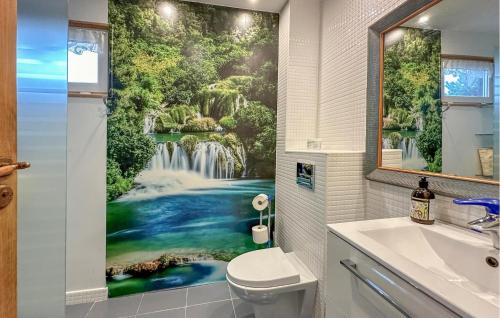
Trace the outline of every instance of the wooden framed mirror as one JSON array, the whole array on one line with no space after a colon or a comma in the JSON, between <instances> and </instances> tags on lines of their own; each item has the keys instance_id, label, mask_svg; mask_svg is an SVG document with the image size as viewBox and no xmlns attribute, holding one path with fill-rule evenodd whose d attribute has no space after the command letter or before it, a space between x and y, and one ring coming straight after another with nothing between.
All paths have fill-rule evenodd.
<instances>
[{"instance_id":1,"label":"wooden framed mirror","mask_svg":"<svg viewBox=\"0 0 500 318\"><path fill-rule=\"evenodd\" d=\"M367 179L413 188L416 186L418 174L430 176L433 190L440 194L459 197L499 196L499 96L500 92L498 4L497 0L479 0L474 2L463 0L420 0L407 1L369 28L369 47L367 104Z\"/></svg>"}]
</instances>

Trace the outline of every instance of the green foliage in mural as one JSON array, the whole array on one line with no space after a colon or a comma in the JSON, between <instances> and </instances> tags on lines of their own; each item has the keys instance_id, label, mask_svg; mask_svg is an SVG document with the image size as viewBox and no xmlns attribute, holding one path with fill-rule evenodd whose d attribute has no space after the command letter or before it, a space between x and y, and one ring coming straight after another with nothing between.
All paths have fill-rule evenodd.
<instances>
[{"instance_id":1,"label":"green foliage in mural","mask_svg":"<svg viewBox=\"0 0 500 318\"><path fill-rule=\"evenodd\" d=\"M225 116L232 116L236 112L237 108L238 99L240 95L238 90L232 89L221 88L215 87L217 88L206 88L201 91L199 99L202 115L211 117L215 119L219 119Z\"/></svg>"},{"instance_id":2,"label":"green foliage in mural","mask_svg":"<svg viewBox=\"0 0 500 318\"><path fill-rule=\"evenodd\" d=\"M149 136L143 134L142 127L131 124L136 122L135 115L128 114L123 111L119 110L108 118L107 149L107 178L108 200L111 200L131 189L133 184L133 180L138 173L145 168L155 151L155 141Z\"/></svg>"},{"instance_id":3,"label":"green foliage in mural","mask_svg":"<svg viewBox=\"0 0 500 318\"><path fill-rule=\"evenodd\" d=\"M423 130L417 136L417 148L428 164L428 170L432 172L441 172L442 164L442 126L441 109L432 109L427 112Z\"/></svg>"},{"instance_id":4,"label":"green foliage in mural","mask_svg":"<svg viewBox=\"0 0 500 318\"><path fill-rule=\"evenodd\" d=\"M156 118L155 125L155 131L161 133L166 133L173 129L174 130L180 130L188 121L196 119L197 113L197 108L192 106L184 105L176 105L161 112L159 116Z\"/></svg>"},{"instance_id":5,"label":"green foliage in mural","mask_svg":"<svg viewBox=\"0 0 500 318\"><path fill-rule=\"evenodd\" d=\"M277 76L277 36L278 20L276 16L251 13L253 23L248 29L242 30L237 27L235 9L215 10L211 7L177 1L171 1L177 9L177 18L173 21L161 17L158 12L157 1L149 0L112 0L109 5L110 17L113 27L113 55L114 87L120 90L128 90L147 80L149 92L160 95L159 102L168 106L180 104L191 105L199 92L208 85L232 76L251 76L253 90L260 92L258 100L268 100L268 107L275 107L276 97L275 80ZM252 99L257 96L247 96Z\"/></svg>"},{"instance_id":6,"label":"green foliage in mural","mask_svg":"<svg viewBox=\"0 0 500 318\"><path fill-rule=\"evenodd\" d=\"M389 115L385 118L384 125L384 129L399 130L406 130L410 129L412 130L416 129L416 125L418 114L413 113L409 110L402 108L390 108L389 111Z\"/></svg>"},{"instance_id":7,"label":"green foliage in mural","mask_svg":"<svg viewBox=\"0 0 500 318\"><path fill-rule=\"evenodd\" d=\"M180 143L182 147L186 152L189 156L191 156L195 149L199 141L198 137L197 137L193 135L185 135L180 141Z\"/></svg>"},{"instance_id":8,"label":"green foliage in mural","mask_svg":"<svg viewBox=\"0 0 500 318\"><path fill-rule=\"evenodd\" d=\"M435 30L427 30L407 28L401 28L404 32L403 38L399 41L386 49L384 53L384 114L387 115L390 109L405 109L412 112L417 112L421 110L422 106L421 104L423 99L430 98L436 101L440 99L440 55L441 51L440 32Z\"/></svg>"},{"instance_id":9,"label":"green foliage in mural","mask_svg":"<svg viewBox=\"0 0 500 318\"><path fill-rule=\"evenodd\" d=\"M441 49L440 32L436 30L428 30L408 28L400 28L396 31L402 32L402 39L386 47L384 54L384 115L383 128L391 130L423 130L417 134L417 148L427 163L429 171L441 172L441 146L442 132L440 90L440 59ZM392 136L391 143L395 142L395 136Z\"/></svg>"},{"instance_id":10,"label":"green foliage in mural","mask_svg":"<svg viewBox=\"0 0 500 318\"><path fill-rule=\"evenodd\" d=\"M227 8L223 9L201 4L173 0L169 2L176 8L175 16L166 19L161 13L161 2L154 0L109 0L109 17L112 28L111 44L112 50L113 99L109 106L112 113L108 122L108 199L113 199L127 191L133 186L133 180L155 152L155 144L152 138L143 132L168 133L172 131L185 133L212 132L220 126L227 132L236 132L235 138L245 147L249 167L248 176L274 177L277 89L278 31L278 16L256 12L245 12L250 18L247 26L240 23L241 10ZM192 150L195 139L191 136L184 136L180 144ZM266 119L255 119L258 114L264 115ZM154 121L154 125L149 126L148 120ZM264 166L260 161L269 160Z\"/></svg>"},{"instance_id":11,"label":"green foliage in mural","mask_svg":"<svg viewBox=\"0 0 500 318\"><path fill-rule=\"evenodd\" d=\"M185 125L182 127L182 131L185 132L205 132L214 131L214 130L217 126L217 124L215 120L209 117L204 117L206 118L195 119L190 121Z\"/></svg>"},{"instance_id":12,"label":"green foliage in mural","mask_svg":"<svg viewBox=\"0 0 500 318\"><path fill-rule=\"evenodd\" d=\"M131 189L134 181L130 178L126 178L124 177L119 165L116 161L108 159L107 162L107 200L110 201L114 199Z\"/></svg>"},{"instance_id":13,"label":"green foliage in mural","mask_svg":"<svg viewBox=\"0 0 500 318\"><path fill-rule=\"evenodd\" d=\"M221 127L229 131L233 131L236 128L237 124L236 120L231 116L225 116L219 120L219 123Z\"/></svg>"},{"instance_id":14,"label":"green foliage in mural","mask_svg":"<svg viewBox=\"0 0 500 318\"><path fill-rule=\"evenodd\" d=\"M232 157L236 159L234 170L237 175L241 175L244 170L244 166L241 149L243 145L241 141L236 134L232 133L223 135L219 134L211 134L208 139L208 141L217 142L221 144L225 147L231 151Z\"/></svg>"},{"instance_id":15,"label":"green foliage in mural","mask_svg":"<svg viewBox=\"0 0 500 318\"><path fill-rule=\"evenodd\" d=\"M217 120L225 116L233 116L238 109L246 106L247 100L243 95L248 95L252 82L252 77L248 76L233 76L202 89L199 93L198 100L202 115L211 117Z\"/></svg>"},{"instance_id":16,"label":"green foliage in mural","mask_svg":"<svg viewBox=\"0 0 500 318\"><path fill-rule=\"evenodd\" d=\"M388 137L390 142L390 145L392 149L396 149L398 148L400 143L402 139L402 135L398 132L391 132Z\"/></svg>"},{"instance_id":17,"label":"green foliage in mural","mask_svg":"<svg viewBox=\"0 0 500 318\"><path fill-rule=\"evenodd\" d=\"M276 138L276 118L275 114L259 102L251 102L246 108L242 108L234 115L237 122L236 132L240 137L249 153L249 165L248 170L255 173L261 177L269 177L274 174Z\"/></svg>"}]
</instances>

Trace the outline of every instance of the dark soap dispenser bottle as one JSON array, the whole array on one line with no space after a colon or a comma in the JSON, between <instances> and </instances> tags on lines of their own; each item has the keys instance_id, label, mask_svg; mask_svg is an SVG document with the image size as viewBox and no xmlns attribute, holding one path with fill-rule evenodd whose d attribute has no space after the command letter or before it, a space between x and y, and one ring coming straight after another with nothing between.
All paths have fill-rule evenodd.
<instances>
[{"instance_id":1,"label":"dark soap dispenser bottle","mask_svg":"<svg viewBox=\"0 0 500 318\"><path fill-rule=\"evenodd\" d=\"M434 193L428 189L429 183L426 177L420 177L419 187L412 192L411 199L411 206L410 217L412 221L423 224L433 224L435 220L432 201L435 197Z\"/></svg>"}]
</instances>

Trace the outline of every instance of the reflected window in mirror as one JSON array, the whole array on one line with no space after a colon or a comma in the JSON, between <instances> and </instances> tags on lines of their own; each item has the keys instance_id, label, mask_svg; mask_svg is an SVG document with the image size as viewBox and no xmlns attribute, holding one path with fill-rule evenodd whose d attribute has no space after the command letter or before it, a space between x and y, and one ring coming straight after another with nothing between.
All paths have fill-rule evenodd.
<instances>
[{"instance_id":1,"label":"reflected window in mirror","mask_svg":"<svg viewBox=\"0 0 500 318\"><path fill-rule=\"evenodd\" d=\"M493 60L477 59L473 57L467 60L458 58L443 58L442 63L442 86L443 90L442 95L443 102L456 102L465 104L469 103L473 104L478 103L493 103L493 77L494 65Z\"/></svg>"},{"instance_id":2,"label":"reflected window in mirror","mask_svg":"<svg viewBox=\"0 0 500 318\"><path fill-rule=\"evenodd\" d=\"M416 173L440 174L455 178L469 179L487 182L499 180L498 164L499 159L498 134L498 98L500 86L498 82L499 44L499 4L497 0L466 1L462 0L433 1L431 6L408 17L381 34L383 47L381 56L380 115L379 154L378 167Z\"/></svg>"}]
</instances>

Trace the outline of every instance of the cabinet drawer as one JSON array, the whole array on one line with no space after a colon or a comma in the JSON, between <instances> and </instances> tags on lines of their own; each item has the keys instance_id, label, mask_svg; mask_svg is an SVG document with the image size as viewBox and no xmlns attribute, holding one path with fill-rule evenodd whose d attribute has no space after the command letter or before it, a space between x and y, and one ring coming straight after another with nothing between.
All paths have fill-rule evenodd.
<instances>
[{"instance_id":1,"label":"cabinet drawer","mask_svg":"<svg viewBox=\"0 0 500 318\"><path fill-rule=\"evenodd\" d=\"M346 317L354 317L358 318L369 317L420 317L424 318L433 317L460 317L446 307L387 269L334 234L329 232L328 236L327 267L327 289L326 293L327 303L327 318Z\"/></svg>"}]
</instances>

